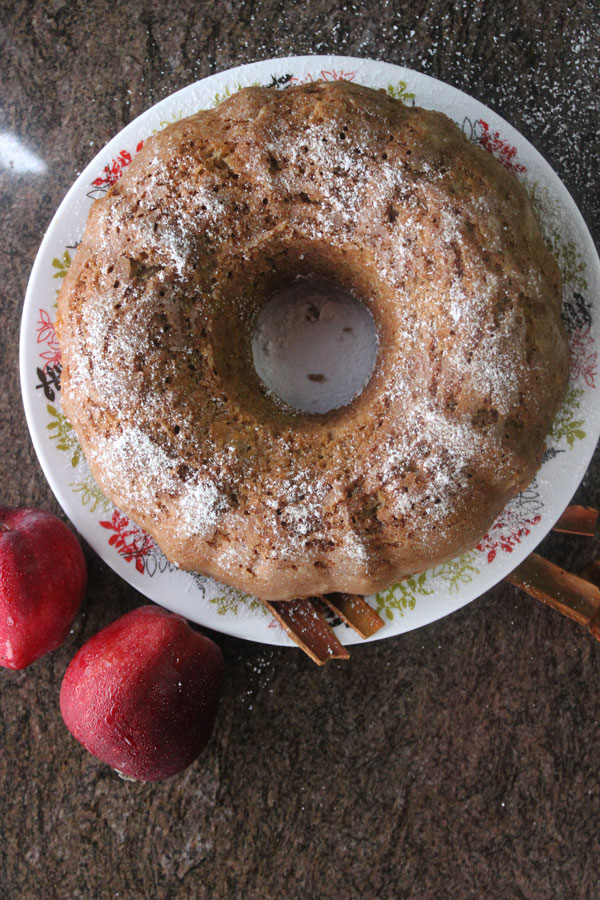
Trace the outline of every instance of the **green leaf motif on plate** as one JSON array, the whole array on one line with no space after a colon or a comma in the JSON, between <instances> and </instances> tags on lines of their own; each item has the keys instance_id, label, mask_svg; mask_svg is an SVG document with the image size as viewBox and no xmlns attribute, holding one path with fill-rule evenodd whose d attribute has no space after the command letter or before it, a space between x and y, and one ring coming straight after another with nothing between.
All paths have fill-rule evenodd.
<instances>
[{"instance_id":1,"label":"green leaf motif on plate","mask_svg":"<svg viewBox=\"0 0 600 900\"><path fill-rule=\"evenodd\" d=\"M580 291L587 291L588 285L585 275L587 268L585 260L575 241L568 239L555 223L560 221L561 208L546 186L541 184L536 180L528 186L529 197L535 210L543 232L544 237L559 266L564 284L571 284Z\"/></svg>"},{"instance_id":2,"label":"green leaf motif on plate","mask_svg":"<svg viewBox=\"0 0 600 900\"><path fill-rule=\"evenodd\" d=\"M409 100L414 100L415 94L409 91L407 84L404 80L399 80L396 85L388 84L386 89L387 93L395 99L399 100L406 104Z\"/></svg>"},{"instance_id":3,"label":"green leaf motif on plate","mask_svg":"<svg viewBox=\"0 0 600 900\"><path fill-rule=\"evenodd\" d=\"M111 502L107 499L91 475L81 482L74 482L69 484L73 492L79 494L82 504L89 507L89 512L94 513L99 507L104 513L108 513L112 506Z\"/></svg>"},{"instance_id":4,"label":"green leaf motif on plate","mask_svg":"<svg viewBox=\"0 0 600 900\"><path fill-rule=\"evenodd\" d=\"M57 410L53 405L47 403L47 410L52 417L52 421L47 424L46 428L51 432L49 436L50 440L56 441L56 448L62 451L71 453L71 465L75 468L78 464L81 458L81 448L70 424L64 415Z\"/></svg>"},{"instance_id":5,"label":"green leaf motif on plate","mask_svg":"<svg viewBox=\"0 0 600 900\"><path fill-rule=\"evenodd\" d=\"M432 574L434 578L438 578L445 582L448 586L450 593L455 593L459 591L461 586L472 582L474 576L480 574L480 569L474 565L478 555L472 551L468 551L460 556L441 565L433 569Z\"/></svg>"},{"instance_id":6,"label":"green leaf motif on plate","mask_svg":"<svg viewBox=\"0 0 600 900\"><path fill-rule=\"evenodd\" d=\"M241 90L243 86L240 82L236 82L231 90L230 85L226 85L224 90L222 93L218 92L215 93L212 106L217 106ZM248 86L261 86L261 81L253 81Z\"/></svg>"},{"instance_id":7,"label":"green leaf motif on plate","mask_svg":"<svg viewBox=\"0 0 600 900\"><path fill-rule=\"evenodd\" d=\"M217 615L224 615L230 614L237 615L240 607L253 611L261 610L266 613L264 605L256 598L246 594L239 590L234 588L226 588L224 594L214 598L210 598L209 602L217 606Z\"/></svg>"},{"instance_id":8,"label":"green leaf motif on plate","mask_svg":"<svg viewBox=\"0 0 600 900\"><path fill-rule=\"evenodd\" d=\"M586 265L577 246L574 241L565 239L558 229L550 227L547 233L551 249L560 269L564 284L572 283L581 291L586 291L589 286L585 277Z\"/></svg>"},{"instance_id":9,"label":"green leaf motif on plate","mask_svg":"<svg viewBox=\"0 0 600 900\"><path fill-rule=\"evenodd\" d=\"M165 128L170 125L181 120L183 117L183 110L179 110L175 112L168 118L160 121L158 127L151 130L151 136L157 134Z\"/></svg>"},{"instance_id":10,"label":"green leaf motif on plate","mask_svg":"<svg viewBox=\"0 0 600 900\"><path fill-rule=\"evenodd\" d=\"M52 278L64 278L71 264L71 257L67 249L65 250L62 259L57 258L53 258L52 265L57 271L53 274Z\"/></svg>"},{"instance_id":11,"label":"green leaf motif on plate","mask_svg":"<svg viewBox=\"0 0 600 900\"><path fill-rule=\"evenodd\" d=\"M425 572L419 575L406 577L400 582L381 592L376 595L377 606L374 608L379 615L384 615L389 621L393 620L396 613L403 617L405 610L413 610L416 605L417 597L429 595L434 592L427 586L427 573Z\"/></svg>"},{"instance_id":12,"label":"green leaf motif on plate","mask_svg":"<svg viewBox=\"0 0 600 900\"><path fill-rule=\"evenodd\" d=\"M571 387L567 392L565 399L551 426L549 434L556 441L566 440L569 447L572 448L577 440L583 440L586 436L586 431L580 427L585 424L585 420L576 418L576 415L580 407L581 398L584 393L583 389L580 389Z\"/></svg>"}]
</instances>

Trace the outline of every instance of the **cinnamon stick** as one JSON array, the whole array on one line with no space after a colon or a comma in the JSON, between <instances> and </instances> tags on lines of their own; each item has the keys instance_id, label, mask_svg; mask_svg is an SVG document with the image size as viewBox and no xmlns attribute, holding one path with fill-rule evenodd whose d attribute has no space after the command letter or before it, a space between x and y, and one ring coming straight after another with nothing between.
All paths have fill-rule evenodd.
<instances>
[{"instance_id":1,"label":"cinnamon stick","mask_svg":"<svg viewBox=\"0 0 600 900\"><path fill-rule=\"evenodd\" d=\"M568 507L554 525L553 530L561 532L591 537L595 536L598 518L598 509L576 505Z\"/></svg>"},{"instance_id":2,"label":"cinnamon stick","mask_svg":"<svg viewBox=\"0 0 600 900\"><path fill-rule=\"evenodd\" d=\"M349 654L345 647L341 644L333 631L315 604L309 599L296 599L289 601L263 601L264 604L285 629L288 634L315 663L322 665L332 659L349 659Z\"/></svg>"},{"instance_id":3,"label":"cinnamon stick","mask_svg":"<svg viewBox=\"0 0 600 900\"><path fill-rule=\"evenodd\" d=\"M600 588L600 560L596 560L587 566L581 571L580 576Z\"/></svg>"},{"instance_id":4,"label":"cinnamon stick","mask_svg":"<svg viewBox=\"0 0 600 900\"><path fill-rule=\"evenodd\" d=\"M506 579L510 583L588 628L596 639L600 640L600 588L585 579L568 572L533 552Z\"/></svg>"},{"instance_id":5,"label":"cinnamon stick","mask_svg":"<svg viewBox=\"0 0 600 900\"><path fill-rule=\"evenodd\" d=\"M355 630L362 638L366 638L377 632L385 623L378 614L366 601L361 595L344 593L332 593L323 595L320 599L336 614L341 618L344 623Z\"/></svg>"}]
</instances>

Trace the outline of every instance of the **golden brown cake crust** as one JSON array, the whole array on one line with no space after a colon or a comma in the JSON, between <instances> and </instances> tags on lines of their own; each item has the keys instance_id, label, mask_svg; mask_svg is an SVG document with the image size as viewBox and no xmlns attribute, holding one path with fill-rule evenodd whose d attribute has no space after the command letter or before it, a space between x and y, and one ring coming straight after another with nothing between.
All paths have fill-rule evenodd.
<instances>
[{"instance_id":1,"label":"golden brown cake crust","mask_svg":"<svg viewBox=\"0 0 600 900\"><path fill-rule=\"evenodd\" d=\"M169 559L268 600L338 591L366 594L473 547L507 501L530 481L541 459L546 433L566 387L569 354L560 320L560 276L555 262L545 246L524 188L487 153L469 143L443 114L405 106L382 93L347 82L309 84L279 92L265 88L246 88L214 110L199 112L149 139L122 178L91 210L85 235L59 297L58 328L63 357L62 402L98 483L117 505L153 535ZM348 407L315 417L290 410L269 395L253 370L251 340L259 310L275 292L298 277L330 278L359 297L373 313L379 333L378 361L368 386Z\"/></svg>"}]
</instances>

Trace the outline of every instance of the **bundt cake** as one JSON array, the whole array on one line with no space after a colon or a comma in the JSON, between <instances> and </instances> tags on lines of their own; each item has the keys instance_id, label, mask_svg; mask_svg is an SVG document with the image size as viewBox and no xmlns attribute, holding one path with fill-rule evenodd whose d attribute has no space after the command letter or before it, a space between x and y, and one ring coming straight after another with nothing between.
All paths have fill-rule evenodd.
<instances>
[{"instance_id":1,"label":"bundt cake","mask_svg":"<svg viewBox=\"0 0 600 900\"><path fill-rule=\"evenodd\" d=\"M338 591L367 594L472 548L510 498L529 483L540 462L547 432L567 385L568 350L560 318L561 287L558 267L544 243L524 187L487 152L469 143L445 114L404 105L381 91L342 81L290 87L281 91L259 87L245 88L215 109L199 112L150 138L117 183L91 209L84 237L59 296L57 326L62 353L62 406L78 436L94 477L112 501L153 536L170 560L267 600L280 600ZM331 282L360 300L374 316L378 335L377 363L366 387L346 406L318 415L292 409L266 389L252 365L252 339L260 311L272 296L303 278Z\"/></svg>"}]
</instances>

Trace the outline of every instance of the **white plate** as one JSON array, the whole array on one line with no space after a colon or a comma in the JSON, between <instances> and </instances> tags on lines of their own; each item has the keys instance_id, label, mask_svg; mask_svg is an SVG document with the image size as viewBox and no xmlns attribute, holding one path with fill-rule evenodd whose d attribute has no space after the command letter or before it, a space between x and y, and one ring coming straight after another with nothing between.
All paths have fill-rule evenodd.
<instances>
[{"instance_id":1,"label":"white plate","mask_svg":"<svg viewBox=\"0 0 600 900\"><path fill-rule=\"evenodd\" d=\"M478 547L446 564L404 581L369 599L387 621L375 638L389 637L432 622L470 602L498 582L535 548L571 499L592 456L600 430L600 407L596 398L600 303L600 263L588 231L570 195L542 157L520 134L496 114L462 92L428 76L387 63L346 57L306 56L253 63L206 78L161 101L122 130L81 173L60 206L44 238L32 271L23 311L20 353L21 381L26 414L36 452L48 480L63 509L86 540L113 569L149 598L197 623L236 636L272 644L292 643L259 602L206 578L176 570L137 526L127 520L106 500L92 480L72 430L62 415L55 377L60 360L52 323L58 289L81 237L92 201L118 178L145 138L175 120L216 104L241 87L258 83L283 88L291 82L345 78L387 91L406 102L441 110L451 117L472 140L483 144L523 181L533 199L547 239L561 267L564 281L564 303L571 335L572 369L568 397L554 424L546 459L534 483L510 504ZM338 637L348 645L361 640L343 625L337 625Z\"/></svg>"}]
</instances>

